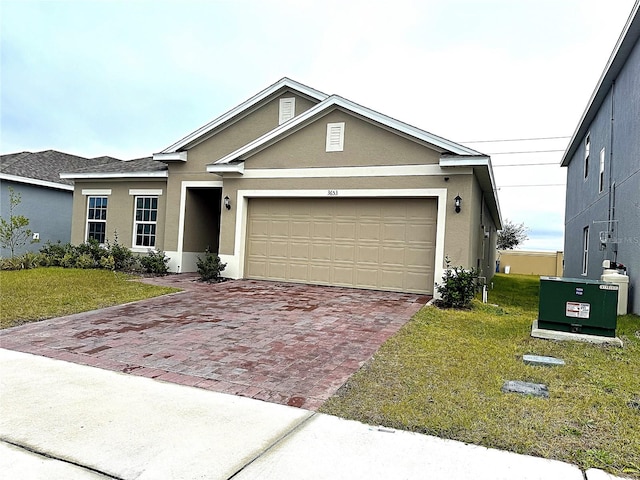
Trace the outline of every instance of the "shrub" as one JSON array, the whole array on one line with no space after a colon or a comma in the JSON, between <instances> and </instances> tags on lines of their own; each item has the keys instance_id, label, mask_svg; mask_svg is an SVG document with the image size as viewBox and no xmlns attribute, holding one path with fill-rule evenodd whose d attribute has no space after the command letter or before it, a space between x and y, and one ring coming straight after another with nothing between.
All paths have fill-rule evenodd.
<instances>
[{"instance_id":1,"label":"shrub","mask_svg":"<svg viewBox=\"0 0 640 480\"><path fill-rule=\"evenodd\" d=\"M204 259L199 256L197 258L197 270L200 275L200 281L214 282L218 281L220 277L220 273L226 268L226 264L222 263L219 257L216 253L213 253L207 248Z\"/></svg>"},{"instance_id":2,"label":"shrub","mask_svg":"<svg viewBox=\"0 0 640 480\"><path fill-rule=\"evenodd\" d=\"M75 261L75 268L84 269L88 269L95 268L97 264L95 260L90 253L83 253L78 255Z\"/></svg>"},{"instance_id":3,"label":"shrub","mask_svg":"<svg viewBox=\"0 0 640 480\"><path fill-rule=\"evenodd\" d=\"M140 262L145 272L158 275L166 275L168 272L168 266L169 258L165 256L164 252L160 250L153 250L149 249L147 256L140 257Z\"/></svg>"},{"instance_id":4,"label":"shrub","mask_svg":"<svg viewBox=\"0 0 640 480\"><path fill-rule=\"evenodd\" d=\"M447 256L445 259L446 265L445 273L442 278L443 284L436 284L437 291L442 296L436 303L439 307L461 309L470 308L471 302L475 294L476 288L476 280L478 276L478 272L474 269L468 270L460 266L452 268L450 260Z\"/></svg>"},{"instance_id":5,"label":"shrub","mask_svg":"<svg viewBox=\"0 0 640 480\"><path fill-rule=\"evenodd\" d=\"M109 254L108 256L104 257L100 260L100 268L105 269L111 270L115 270L115 261L113 255Z\"/></svg>"},{"instance_id":6,"label":"shrub","mask_svg":"<svg viewBox=\"0 0 640 480\"><path fill-rule=\"evenodd\" d=\"M129 249L118 242L118 236L117 232L114 232L114 240L113 244L106 242L106 246L107 256L112 256L113 258L114 265L113 269L120 271L134 271L138 270L138 259Z\"/></svg>"},{"instance_id":7,"label":"shrub","mask_svg":"<svg viewBox=\"0 0 640 480\"><path fill-rule=\"evenodd\" d=\"M0 258L0 270L18 270L22 269L22 261L21 257L11 257L9 258Z\"/></svg>"},{"instance_id":8,"label":"shrub","mask_svg":"<svg viewBox=\"0 0 640 480\"><path fill-rule=\"evenodd\" d=\"M40 250L42 257L41 263L45 266L63 266L63 260L65 256L73 250L73 246L69 243L63 244L59 241L53 245L49 240Z\"/></svg>"}]
</instances>

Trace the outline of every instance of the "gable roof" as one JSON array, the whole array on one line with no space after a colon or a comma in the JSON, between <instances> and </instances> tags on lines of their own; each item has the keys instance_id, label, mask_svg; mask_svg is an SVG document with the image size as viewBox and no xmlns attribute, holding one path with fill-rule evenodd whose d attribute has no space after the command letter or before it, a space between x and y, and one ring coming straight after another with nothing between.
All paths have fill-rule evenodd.
<instances>
[{"instance_id":1,"label":"gable roof","mask_svg":"<svg viewBox=\"0 0 640 480\"><path fill-rule=\"evenodd\" d=\"M192 144L204 140L209 136L218 128L235 118L249 112L254 107L277 92L288 88L296 91L301 94L316 100L321 101L329 97L326 94L288 78L284 77L231 110L191 133L181 139L153 156L154 159L161 160L165 157L170 159L172 154L178 153L181 149L187 148Z\"/></svg>"},{"instance_id":2,"label":"gable roof","mask_svg":"<svg viewBox=\"0 0 640 480\"><path fill-rule=\"evenodd\" d=\"M574 133L564 154L560 166L568 166L580 145L602 104L633 49L640 39L640 17L639 12L640 0L637 0L600 78Z\"/></svg>"},{"instance_id":3,"label":"gable roof","mask_svg":"<svg viewBox=\"0 0 640 480\"><path fill-rule=\"evenodd\" d=\"M95 159L90 159L52 150L37 152L22 152L0 156L0 178L12 181L31 184L64 190L73 190L73 182L69 179L60 179L60 173L67 170L84 169L92 166L109 164L120 161L109 157L103 157Z\"/></svg>"},{"instance_id":4,"label":"gable roof","mask_svg":"<svg viewBox=\"0 0 640 480\"><path fill-rule=\"evenodd\" d=\"M439 152L458 155L485 156L479 152L464 146L435 135L360 105L337 95L332 95L308 110L268 132L260 137L214 162L216 165L225 164L240 160L274 143L309 123L337 108L343 109L364 119L395 131L427 144Z\"/></svg>"}]
</instances>

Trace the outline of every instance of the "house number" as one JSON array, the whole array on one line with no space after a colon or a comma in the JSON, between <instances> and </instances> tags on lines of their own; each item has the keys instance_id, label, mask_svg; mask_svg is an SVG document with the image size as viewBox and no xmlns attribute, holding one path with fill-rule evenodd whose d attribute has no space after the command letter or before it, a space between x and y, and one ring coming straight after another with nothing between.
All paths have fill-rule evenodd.
<instances>
[{"instance_id":1,"label":"house number","mask_svg":"<svg viewBox=\"0 0 640 480\"><path fill-rule=\"evenodd\" d=\"M338 196L339 194L338 190L330 190L332 189L328 190L328 196Z\"/></svg>"}]
</instances>

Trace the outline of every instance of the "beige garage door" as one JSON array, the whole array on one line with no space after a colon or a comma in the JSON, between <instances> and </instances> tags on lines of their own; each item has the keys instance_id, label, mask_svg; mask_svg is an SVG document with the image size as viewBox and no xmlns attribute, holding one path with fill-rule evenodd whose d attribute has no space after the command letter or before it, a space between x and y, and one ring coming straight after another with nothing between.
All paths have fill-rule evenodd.
<instances>
[{"instance_id":1,"label":"beige garage door","mask_svg":"<svg viewBox=\"0 0 640 480\"><path fill-rule=\"evenodd\" d=\"M258 198L249 200L246 263L246 278L263 279L397 291L433 294L437 206L436 199L322 198L295 198L283 199Z\"/></svg>"}]
</instances>

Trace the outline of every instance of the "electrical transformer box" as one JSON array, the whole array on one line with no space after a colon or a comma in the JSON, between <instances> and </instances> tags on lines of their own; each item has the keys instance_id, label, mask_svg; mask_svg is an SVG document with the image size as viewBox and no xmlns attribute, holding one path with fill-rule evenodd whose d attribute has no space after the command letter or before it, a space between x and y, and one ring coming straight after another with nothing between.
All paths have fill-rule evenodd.
<instances>
[{"instance_id":1,"label":"electrical transformer box","mask_svg":"<svg viewBox=\"0 0 640 480\"><path fill-rule=\"evenodd\" d=\"M613 283L594 280L553 277L540 277L540 284L538 328L543 329L610 337L615 337L617 322L617 303L619 286Z\"/></svg>"}]
</instances>

